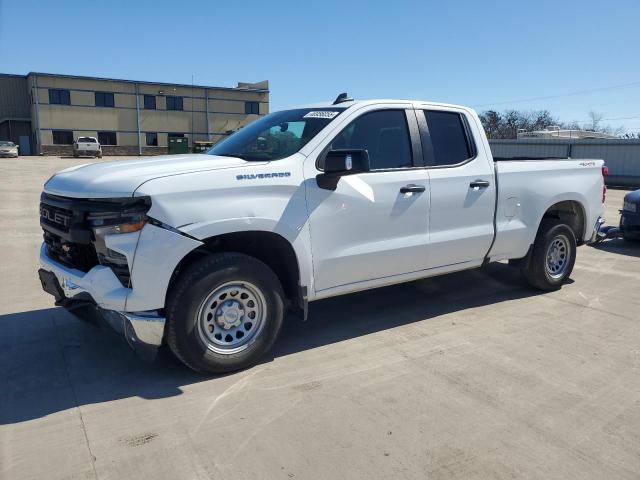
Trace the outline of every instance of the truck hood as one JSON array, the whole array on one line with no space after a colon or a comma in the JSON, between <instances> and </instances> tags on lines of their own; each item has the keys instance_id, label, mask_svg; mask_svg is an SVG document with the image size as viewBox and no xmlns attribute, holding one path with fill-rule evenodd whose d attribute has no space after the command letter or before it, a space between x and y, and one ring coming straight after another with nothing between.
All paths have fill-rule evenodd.
<instances>
[{"instance_id":1,"label":"truck hood","mask_svg":"<svg viewBox=\"0 0 640 480\"><path fill-rule=\"evenodd\" d=\"M45 192L60 196L80 198L106 198L131 196L140 185L152 179L195 172L244 167L248 164L262 164L266 162L248 162L238 158L217 156L202 154L188 154L186 155L172 155L148 157L131 160L105 162L75 166L61 171L50 178L44 185Z\"/></svg>"}]
</instances>

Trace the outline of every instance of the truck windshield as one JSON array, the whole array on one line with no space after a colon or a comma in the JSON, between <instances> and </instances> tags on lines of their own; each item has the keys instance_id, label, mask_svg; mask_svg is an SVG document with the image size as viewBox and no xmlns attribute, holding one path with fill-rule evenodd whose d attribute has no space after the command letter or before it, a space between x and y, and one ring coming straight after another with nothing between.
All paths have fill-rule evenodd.
<instances>
[{"instance_id":1,"label":"truck windshield","mask_svg":"<svg viewBox=\"0 0 640 480\"><path fill-rule=\"evenodd\" d=\"M332 108L316 108L294 109L271 113L260 119L251 123L211 148L207 153L211 155L229 156L241 158L246 160L265 161L278 160L289 156L299 151L305 145L321 130L342 112L345 108L330 107Z\"/></svg>"}]
</instances>

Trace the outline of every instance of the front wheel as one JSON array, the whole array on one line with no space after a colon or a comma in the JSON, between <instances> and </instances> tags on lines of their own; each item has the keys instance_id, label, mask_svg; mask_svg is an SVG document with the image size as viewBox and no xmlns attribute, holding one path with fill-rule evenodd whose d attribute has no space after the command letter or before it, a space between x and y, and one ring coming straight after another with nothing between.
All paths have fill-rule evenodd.
<instances>
[{"instance_id":1,"label":"front wheel","mask_svg":"<svg viewBox=\"0 0 640 480\"><path fill-rule=\"evenodd\" d=\"M547 291L558 290L570 275L574 267L576 256L576 240L572 229L558 220L547 219L542 222L535 241L531 258L528 267L523 270L524 275L532 287L542 290Z\"/></svg>"},{"instance_id":2,"label":"front wheel","mask_svg":"<svg viewBox=\"0 0 640 480\"><path fill-rule=\"evenodd\" d=\"M181 274L170 292L167 304L167 342L172 351L181 361L194 370L209 373L223 373L246 368L254 364L271 349L281 329L284 313L284 296L279 279L269 267L255 258L240 253L219 253L210 255L188 268Z\"/></svg>"}]
</instances>

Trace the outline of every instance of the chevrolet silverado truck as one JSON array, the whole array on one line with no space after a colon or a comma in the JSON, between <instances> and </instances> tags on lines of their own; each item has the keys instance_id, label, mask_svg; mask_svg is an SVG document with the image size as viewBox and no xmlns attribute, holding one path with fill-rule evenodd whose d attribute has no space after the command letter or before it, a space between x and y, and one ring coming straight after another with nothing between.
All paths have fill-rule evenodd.
<instances>
[{"instance_id":1,"label":"chevrolet silverado truck","mask_svg":"<svg viewBox=\"0 0 640 480\"><path fill-rule=\"evenodd\" d=\"M349 293L474 268L492 262L507 261L521 270L534 288L546 291L559 289L572 272L578 245L593 241L601 224L605 191L603 160L494 159L476 112L466 107L418 101L392 100L355 101L342 94L335 101L271 113L251 123L202 154L164 156L70 167L47 180L41 197L40 222L44 231L39 274L42 286L61 305L80 316L95 316L121 334L137 351L152 352L165 343L188 367L201 372L226 372L254 365L273 346L288 310L306 318L308 302Z\"/></svg>"}]
</instances>

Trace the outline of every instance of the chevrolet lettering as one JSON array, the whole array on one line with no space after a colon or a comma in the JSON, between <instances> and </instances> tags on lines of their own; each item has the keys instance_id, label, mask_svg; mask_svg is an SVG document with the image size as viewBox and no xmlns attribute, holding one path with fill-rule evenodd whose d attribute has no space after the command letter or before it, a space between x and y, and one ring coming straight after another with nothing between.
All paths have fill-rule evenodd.
<instances>
[{"instance_id":1,"label":"chevrolet lettering","mask_svg":"<svg viewBox=\"0 0 640 480\"><path fill-rule=\"evenodd\" d=\"M41 205L40 210L40 215L42 219L49 222L61 225L65 227L69 227L71 217L68 216L56 211L54 213L46 207Z\"/></svg>"}]
</instances>

